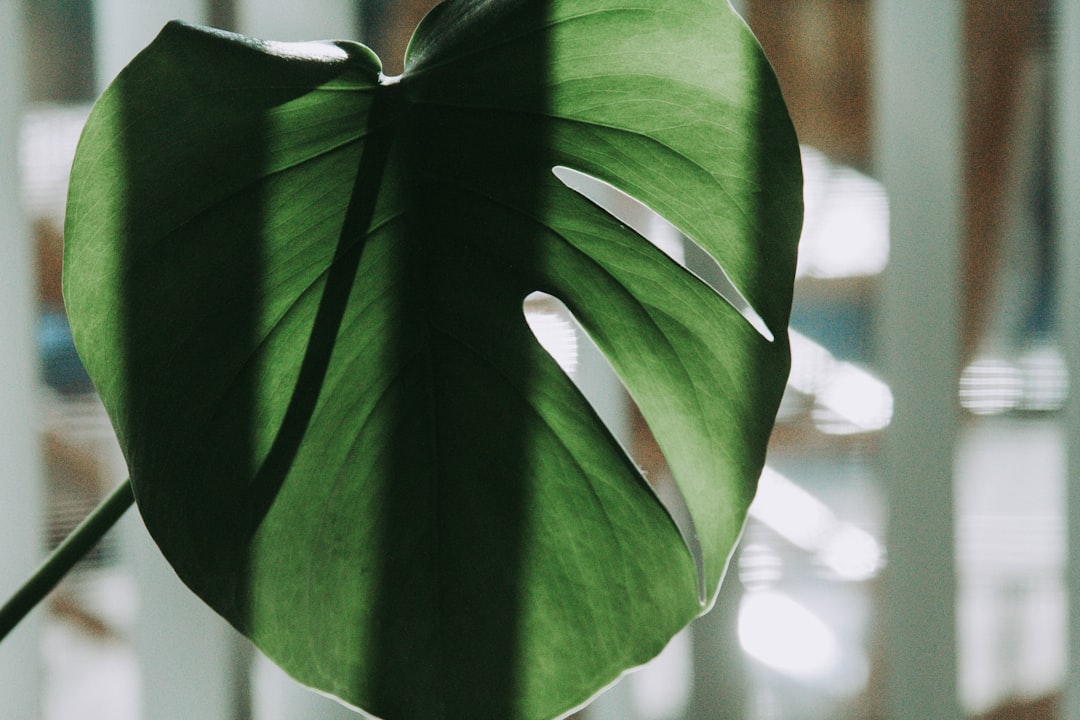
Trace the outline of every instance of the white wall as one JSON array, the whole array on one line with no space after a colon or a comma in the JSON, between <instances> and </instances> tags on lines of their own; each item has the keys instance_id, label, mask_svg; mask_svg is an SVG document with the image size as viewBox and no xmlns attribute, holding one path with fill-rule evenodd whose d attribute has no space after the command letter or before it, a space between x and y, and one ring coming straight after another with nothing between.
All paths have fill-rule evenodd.
<instances>
[{"instance_id":1,"label":"white wall","mask_svg":"<svg viewBox=\"0 0 1080 720\"><path fill-rule=\"evenodd\" d=\"M201 24L206 21L205 0L94 0L96 70L98 90L102 90L131 59L143 48L148 45L167 22L174 19Z\"/></svg>"},{"instance_id":2,"label":"white wall","mask_svg":"<svg viewBox=\"0 0 1080 720\"><path fill-rule=\"evenodd\" d=\"M894 397L893 419L885 439L881 469L888 511L888 563L884 584L887 718L929 718L955 720L961 716L957 691L956 604L953 515L953 474L958 424L960 247L962 223L962 3L874 2L875 168L890 198L890 260L884 276L878 319L886 376Z\"/></svg>"},{"instance_id":3,"label":"white wall","mask_svg":"<svg viewBox=\"0 0 1080 720\"><path fill-rule=\"evenodd\" d=\"M0 101L0 473L0 603L20 585L40 559L41 495L38 448L32 400L36 374L33 335L34 313L32 243L20 212L16 154L22 103L22 55L20 3L0 0ZM31 719L39 716L38 628L32 617L0 644L0 716Z\"/></svg>"},{"instance_id":4,"label":"white wall","mask_svg":"<svg viewBox=\"0 0 1080 720\"><path fill-rule=\"evenodd\" d=\"M358 15L360 3L356 0L306 0L302 2L284 2L280 0L237 0L237 24L240 32L265 39L284 41L302 41L332 39L356 39L358 32Z\"/></svg>"}]
</instances>

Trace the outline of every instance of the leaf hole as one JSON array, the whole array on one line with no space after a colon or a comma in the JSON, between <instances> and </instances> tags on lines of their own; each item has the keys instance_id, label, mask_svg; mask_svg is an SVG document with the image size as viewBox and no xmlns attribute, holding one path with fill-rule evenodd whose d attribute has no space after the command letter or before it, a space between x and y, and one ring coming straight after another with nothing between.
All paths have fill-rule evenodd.
<instances>
[{"instance_id":1,"label":"leaf hole","mask_svg":"<svg viewBox=\"0 0 1080 720\"><path fill-rule=\"evenodd\" d=\"M682 267L715 290L730 305L767 341L773 342L775 337L764 320L735 285L725 270L711 254L667 219L633 196L607 182L580 171L564 166L553 166L552 171L563 184L581 195L651 243Z\"/></svg>"},{"instance_id":2,"label":"leaf hole","mask_svg":"<svg viewBox=\"0 0 1080 720\"><path fill-rule=\"evenodd\" d=\"M576 376L578 361L578 329L572 314L562 302L553 296L540 292L533 292L524 299L524 310L526 319L532 333L541 345L571 379Z\"/></svg>"},{"instance_id":3,"label":"leaf hole","mask_svg":"<svg viewBox=\"0 0 1080 720\"><path fill-rule=\"evenodd\" d=\"M526 321L538 342L562 369L593 408L610 433L619 443L652 488L674 522L690 552L697 572L699 601L705 602L703 553L685 500L645 419L607 358L562 301L548 293L534 292L526 297L523 304Z\"/></svg>"}]
</instances>

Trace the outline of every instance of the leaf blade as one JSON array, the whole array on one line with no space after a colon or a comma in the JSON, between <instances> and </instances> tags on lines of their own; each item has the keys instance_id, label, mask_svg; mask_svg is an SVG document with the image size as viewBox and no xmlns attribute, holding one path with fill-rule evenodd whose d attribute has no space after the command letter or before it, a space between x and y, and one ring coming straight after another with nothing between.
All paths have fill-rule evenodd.
<instances>
[{"instance_id":1,"label":"leaf blade","mask_svg":"<svg viewBox=\"0 0 1080 720\"><path fill-rule=\"evenodd\" d=\"M173 26L127 71L94 111L73 174L66 285L77 342L120 433L144 519L185 582L297 678L388 718L547 718L580 704L626 669L656 655L671 635L701 612L693 563L674 522L593 411L527 330L520 304L535 289L565 300L607 354L658 431L706 548L706 587L712 596L743 521L786 370L786 343L765 344L718 296L643 240L557 182L550 168L566 163L622 187L676 221L728 268L781 338L794 255L797 153L775 84L768 75L739 75L746 57L760 63L760 52L725 3L690 3L552 2L462 0L441 5L417 30L404 77L387 85L373 56L358 45L284 47ZM688 76L667 66L667 43L677 35L709 61ZM721 53L700 47L706 36L731 41ZM660 117L656 108L677 109L684 118ZM757 163L760 146L777 158ZM773 136L755 137L770 122Z\"/></svg>"}]
</instances>

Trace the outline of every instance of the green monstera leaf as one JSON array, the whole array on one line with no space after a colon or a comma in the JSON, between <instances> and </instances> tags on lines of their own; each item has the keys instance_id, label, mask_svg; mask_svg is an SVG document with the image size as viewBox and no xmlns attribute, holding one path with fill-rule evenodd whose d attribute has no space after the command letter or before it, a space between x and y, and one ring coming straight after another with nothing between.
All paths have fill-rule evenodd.
<instances>
[{"instance_id":1,"label":"green monstera leaf","mask_svg":"<svg viewBox=\"0 0 1080 720\"><path fill-rule=\"evenodd\" d=\"M788 369L786 331L801 210L801 176L796 141L774 78L750 31L722 0L451 0L428 15L412 39L403 76L385 77L371 51L352 42L277 44L178 24L169 25L100 98L85 129L73 170L67 229L65 292L77 344L117 429L145 525L185 583L297 679L387 720L550 718L580 705L626 670L655 656L671 636L711 605L751 499ZM587 402L527 329L522 300L536 290L563 300L609 359L656 434L690 513L702 557L697 563L670 515ZM571 186L596 177L652 208L719 262L768 329L760 333L707 284Z\"/></svg>"}]
</instances>

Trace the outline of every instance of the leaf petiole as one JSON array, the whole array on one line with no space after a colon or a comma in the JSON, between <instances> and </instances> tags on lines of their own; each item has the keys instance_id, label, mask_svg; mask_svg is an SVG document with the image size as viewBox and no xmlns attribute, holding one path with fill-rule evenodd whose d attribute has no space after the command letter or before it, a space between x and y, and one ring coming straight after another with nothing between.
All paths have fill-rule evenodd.
<instances>
[{"instance_id":1,"label":"leaf petiole","mask_svg":"<svg viewBox=\"0 0 1080 720\"><path fill-rule=\"evenodd\" d=\"M120 484L60 543L31 576L0 609L0 641L32 610L36 607L72 568L81 559L90 552L135 501L130 481L126 480Z\"/></svg>"}]
</instances>

